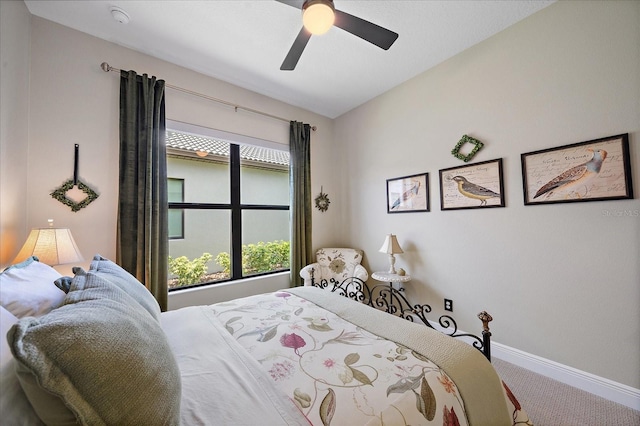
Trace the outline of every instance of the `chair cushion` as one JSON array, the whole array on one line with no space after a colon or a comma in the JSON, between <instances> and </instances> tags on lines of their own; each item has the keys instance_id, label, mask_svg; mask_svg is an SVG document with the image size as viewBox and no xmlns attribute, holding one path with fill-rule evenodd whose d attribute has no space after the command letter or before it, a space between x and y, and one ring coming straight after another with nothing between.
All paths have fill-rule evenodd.
<instances>
[{"instance_id":1,"label":"chair cushion","mask_svg":"<svg viewBox=\"0 0 640 426\"><path fill-rule=\"evenodd\" d=\"M321 248L316 253L316 258L320 271L315 272L317 279L327 279L334 278L340 282L349 277L354 276L354 268L362 262L362 251L350 248Z\"/></svg>"}]
</instances>

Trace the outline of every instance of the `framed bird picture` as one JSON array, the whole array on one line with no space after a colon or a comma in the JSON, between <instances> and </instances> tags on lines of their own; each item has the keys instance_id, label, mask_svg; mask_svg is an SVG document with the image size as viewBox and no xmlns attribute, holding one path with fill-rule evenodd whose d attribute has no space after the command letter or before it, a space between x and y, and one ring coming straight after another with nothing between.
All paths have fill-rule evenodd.
<instances>
[{"instance_id":1,"label":"framed bird picture","mask_svg":"<svg viewBox=\"0 0 640 426\"><path fill-rule=\"evenodd\" d=\"M387 187L387 213L429 212L429 202L428 173L423 173L399 178L387 179L386 183Z\"/></svg>"},{"instance_id":2,"label":"framed bird picture","mask_svg":"<svg viewBox=\"0 0 640 426\"><path fill-rule=\"evenodd\" d=\"M480 208L505 207L502 159L496 159L479 163L439 170L440 182L440 192L441 210L450 210Z\"/></svg>"},{"instance_id":3,"label":"framed bird picture","mask_svg":"<svg viewBox=\"0 0 640 426\"><path fill-rule=\"evenodd\" d=\"M524 204L529 205L587 201L597 201L633 198L630 164L628 133L604 138L521 154L524 197Z\"/></svg>"}]
</instances>

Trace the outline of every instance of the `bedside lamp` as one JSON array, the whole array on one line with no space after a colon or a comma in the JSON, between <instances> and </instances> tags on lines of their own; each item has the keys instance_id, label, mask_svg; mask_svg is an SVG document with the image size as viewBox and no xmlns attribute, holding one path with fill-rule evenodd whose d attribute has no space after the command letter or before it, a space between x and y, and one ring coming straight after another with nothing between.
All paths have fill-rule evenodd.
<instances>
[{"instance_id":1,"label":"bedside lamp","mask_svg":"<svg viewBox=\"0 0 640 426\"><path fill-rule=\"evenodd\" d=\"M399 244L395 235L393 234L388 234L385 239L383 244L379 251L380 252L389 254L390 267L389 272L391 274L396 274L395 266L395 254L403 253L403 251Z\"/></svg>"},{"instance_id":2,"label":"bedside lamp","mask_svg":"<svg viewBox=\"0 0 640 426\"><path fill-rule=\"evenodd\" d=\"M84 260L80 253L69 228L53 228L53 220L49 220L49 227L32 229L25 243L12 263L19 263L31 256L37 256L40 262L51 266L70 263L79 262Z\"/></svg>"}]
</instances>

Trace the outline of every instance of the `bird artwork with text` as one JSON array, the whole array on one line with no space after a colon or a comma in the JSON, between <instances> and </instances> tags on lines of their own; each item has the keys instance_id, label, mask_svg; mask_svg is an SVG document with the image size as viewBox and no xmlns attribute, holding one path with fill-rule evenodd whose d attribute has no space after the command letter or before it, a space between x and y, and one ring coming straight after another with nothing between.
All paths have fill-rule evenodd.
<instances>
[{"instance_id":1,"label":"bird artwork with text","mask_svg":"<svg viewBox=\"0 0 640 426\"><path fill-rule=\"evenodd\" d=\"M398 209L400 206L405 204L412 199L417 195L420 187L420 181L415 181L412 187L407 190L392 204L391 209L392 210Z\"/></svg>"},{"instance_id":2,"label":"bird artwork with text","mask_svg":"<svg viewBox=\"0 0 640 426\"><path fill-rule=\"evenodd\" d=\"M568 198L574 193L578 199L583 197L578 191L584 188L584 197L588 194L590 188L588 184L599 175L603 163L607 156L607 152L599 149L595 150L589 148L588 151L593 152L593 157L588 161L582 164L570 168L554 178L539 188L533 198L535 199L542 196L546 198L563 194Z\"/></svg>"},{"instance_id":3,"label":"bird artwork with text","mask_svg":"<svg viewBox=\"0 0 640 426\"><path fill-rule=\"evenodd\" d=\"M489 199L494 198L500 198L500 194L494 191L468 181L465 177L460 176L456 176L451 179L457 183L458 191L464 196L472 199L476 199L480 201L480 206L486 206Z\"/></svg>"}]
</instances>

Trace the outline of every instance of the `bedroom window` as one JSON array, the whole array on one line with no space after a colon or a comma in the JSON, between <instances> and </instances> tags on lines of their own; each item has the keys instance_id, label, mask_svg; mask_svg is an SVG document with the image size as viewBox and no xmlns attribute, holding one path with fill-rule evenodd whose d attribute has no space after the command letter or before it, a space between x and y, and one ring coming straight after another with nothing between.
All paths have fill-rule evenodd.
<instances>
[{"instance_id":1,"label":"bedroom window","mask_svg":"<svg viewBox=\"0 0 640 426\"><path fill-rule=\"evenodd\" d=\"M289 152L281 146L269 142L178 123L175 130L167 124L167 156L169 215L169 290L235 280L246 277L289 270Z\"/></svg>"}]
</instances>

